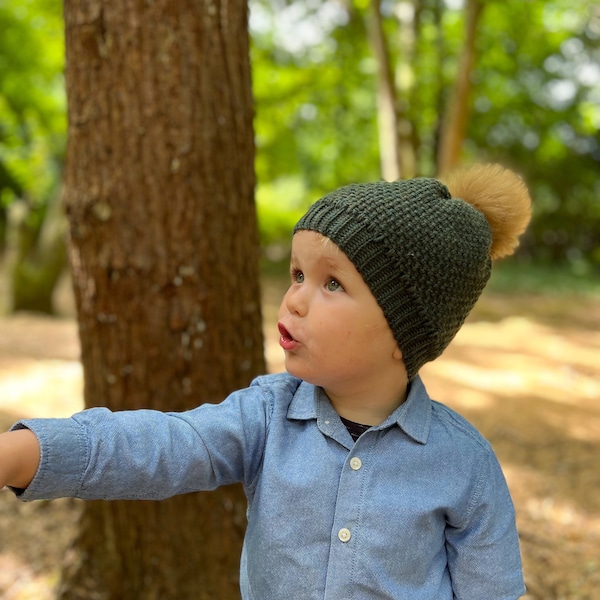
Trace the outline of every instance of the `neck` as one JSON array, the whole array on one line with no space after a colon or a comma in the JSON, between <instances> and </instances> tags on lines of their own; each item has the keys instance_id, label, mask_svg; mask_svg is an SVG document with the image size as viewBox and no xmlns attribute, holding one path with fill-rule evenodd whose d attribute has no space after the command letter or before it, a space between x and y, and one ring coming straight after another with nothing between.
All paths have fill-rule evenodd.
<instances>
[{"instance_id":1,"label":"neck","mask_svg":"<svg viewBox=\"0 0 600 600\"><path fill-rule=\"evenodd\" d=\"M357 423L372 426L379 425L389 417L406 399L408 386L407 381L403 380L396 385L385 389L368 391L364 394L359 392L346 394L340 394L325 388L325 392L337 413L344 418Z\"/></svg>"}]
</instances>

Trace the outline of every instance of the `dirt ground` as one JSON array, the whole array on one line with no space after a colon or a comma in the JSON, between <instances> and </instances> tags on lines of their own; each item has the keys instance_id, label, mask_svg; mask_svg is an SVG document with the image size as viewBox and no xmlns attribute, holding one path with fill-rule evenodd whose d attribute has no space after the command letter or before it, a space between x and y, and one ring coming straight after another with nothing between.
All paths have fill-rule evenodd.
<instances>
[{"instance_id":1,"label":"dirt ground","mask_svg":"<svg viewBox=\"0 0 600 600\"><path fill-rule=\"evenodd\" d=\"M516 506L529 600L590 600L600 598L600 377L600 298L548 297L503 297L484 294L472 316L444 355L421 372L432 396L452 406L474 423L493 444L504 469ZM81 373L75 322L70 318L52 319L31 315L22 315L0 320L0 430L23 416L65 416L81 408ZM59 575L61 560L74 535L81 503L71 500L23 504L15 501L10 491L0 491L0 598L7 600L50 600ZM271 371L282 369L274 325L274 298L267 289L265 305L266 354Z\"/></svg>"}]
</instances>

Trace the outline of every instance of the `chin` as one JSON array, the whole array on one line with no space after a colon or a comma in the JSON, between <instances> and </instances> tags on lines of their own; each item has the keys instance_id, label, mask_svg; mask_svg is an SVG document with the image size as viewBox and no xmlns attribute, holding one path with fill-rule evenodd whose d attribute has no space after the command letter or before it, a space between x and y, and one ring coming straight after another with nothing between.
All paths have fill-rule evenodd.
<instances>
[{"instance_id":1,"label":"chin","mask_svg":"<svg viewBox=\"0 0 600 600\"><path fill-rule=\"evenodd\" d=\"M306 382L316 386L320 386L320 383L318 381L318 377L308 369L293 364L293 361L287 360L285 362L285 368L288 373L293 376Z\"/></svg>"}]
</instances>

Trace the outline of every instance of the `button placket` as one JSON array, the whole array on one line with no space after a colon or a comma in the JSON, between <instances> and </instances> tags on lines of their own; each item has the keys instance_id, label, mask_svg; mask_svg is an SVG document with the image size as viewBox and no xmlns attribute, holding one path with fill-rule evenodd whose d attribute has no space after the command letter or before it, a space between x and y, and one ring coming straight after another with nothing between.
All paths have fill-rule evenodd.
<instances>
[{"instance_id":1,"label":"button placket","mask_svg":"<svg viewBox=\"0 0 600 600\"><path fill-rule=\"evenodd\" d=\"M348 528L344 527L338 531L338 538L341 542L345 543L349 542L352 536L351 532ZM350 468L354 471L358 471L363 467L362 461L359 457L355 456L350 459L349 464Z\"/></svg>"}]
</instances>

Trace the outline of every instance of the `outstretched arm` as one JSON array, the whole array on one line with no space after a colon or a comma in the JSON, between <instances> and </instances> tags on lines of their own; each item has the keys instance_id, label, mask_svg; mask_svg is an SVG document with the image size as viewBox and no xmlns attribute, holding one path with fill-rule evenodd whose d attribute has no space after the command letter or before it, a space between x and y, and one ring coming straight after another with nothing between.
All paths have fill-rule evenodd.
<instances>
[{"instance_id":1,"label":"outstretched arm","mask_svg":"<svg viewBox=\"0 0 600 600\"><path fill-rule=\"evenodd\" d=\"M36 436L28 429L19 429L14 431L0 434L0 487L10 486L23 489L28 486L37 471L40 459L40 448Z\"/></svg>"}]
</instances>

